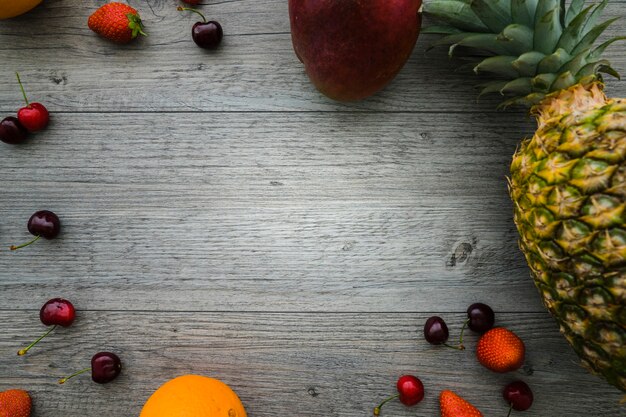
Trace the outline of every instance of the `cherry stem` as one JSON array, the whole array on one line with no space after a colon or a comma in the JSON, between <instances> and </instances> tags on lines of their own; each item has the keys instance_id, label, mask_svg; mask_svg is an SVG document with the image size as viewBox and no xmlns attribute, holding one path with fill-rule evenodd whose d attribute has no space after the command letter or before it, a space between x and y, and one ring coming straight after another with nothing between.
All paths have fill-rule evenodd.
<instances>
[{"instance_id":1,"label":"cherry stem","mask_svg":"<svg viewBox=\"0 0 626 417\"><path fill-rule=\"evenodd\" d=\"M28 100L23 86L18 72L16 72L16 77L22 93L27 106L30 106L30 104Z\"/></svg>"},{"instance_id":2,"label":"cherry stem","mask_svg":"<svg viewBox=\"0 0 626 417\"><path fill-rule=\"evenodd\" d=\"M374 413L373 411L374 416L379 416L381 411L381 408L388 402L393 400L397 398L399 398L399 394L397 394L386 399L382 402L376 407L374 409Z\"/></svg>"},{"instance_id":3,"label":"cherry stem","mask_svg":"<svg viewBox=\"0 0 626 417\"><path fill-rule=\"evenodd\" d=\"M470 319L468 318L464 323L461 330L460 334L459 343L459 347L462 347L460 348L465 349L463 342L464 332L469 323Z\"/></svg>"},{"instance_id":4,"label":"cherry stem","mask_svg":"<svg viewBox=\"0 0 626 417\"><path fill-rule=\"evenodd\" d=\"M40 337L25 348L20 350L16 353L20 356L24 356L29 350L44 338L50 334L57 326L58 325L55 325L51 328Z\"/></svg>"},{"instance_id":5,"label":"cherry stem","mask_svg":"<svg viewBox=\"0 0 626 417\"><path fill-rule=\"evenodd\" d=\"M84 369L74 373L67 377L59 379L58 383L60 384L64 384L67 380L91 370L91 368L86 368Z\"/></svg>"},{"instance_id":6,"label":"cherry stem","mask_svg":"<svg viewBox=\"0 0 626 417\"><path fill-rule=\"evenodd\" d=\"M41 236L39 235L38 234L35 238L28 242L17 246L14 245L10 247L10 250L13 251L23 248L32 244L39 240Z\"/></svg>"},{"instance_id":7,"label":"cherry stem","mask_svg":"<svg viewBox=\"0 0 626 417\"><path fill-rule=\"evenodd\" d=\"M203 21L203 23L207 23L207 21L205 17L201 12L197 10L192 8L188 8L180 6L178 6L177 9L179 11L190 11L196 13L202 17Z\"/></svg>"},{"instance_id":8,"label":"cherry stem","mask_svg":"<svg viewBox=\"0 0 626 417\"><path fill-rule=\"evenodd\" d=\"M450 345L446 343L443 343L442 345L449 348L457 350L465 350L465 347L462 345L456 346Z\"/></svg>"},{"instance_id":9,"label":"cherry stem","mask_svg":"<svg viewBox=\"0 0 626 417\"><path fill-rule=\"evenodd\" d=\"M507 416L508 417L510 417L513 407L513 403L510 403L509 410Z\"/></svg>"}]
</instances>

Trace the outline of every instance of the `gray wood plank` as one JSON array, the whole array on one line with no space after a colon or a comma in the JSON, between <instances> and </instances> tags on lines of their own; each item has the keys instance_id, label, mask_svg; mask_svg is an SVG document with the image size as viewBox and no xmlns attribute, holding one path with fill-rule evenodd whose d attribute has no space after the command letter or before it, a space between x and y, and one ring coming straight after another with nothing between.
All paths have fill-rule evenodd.
<instances>
[{"instance_id":1,"label":"gray wood plank","mask_svg":"<svg viewBox=\"0 0 626 417\"><path fill-rule=\"evenodd\" d=\"M92 415L115 417L136 416L149 394L168 378L187 373L196 373L220 378L231 385L241 397L251 417L286 415L293 416L369 416L373 406L395 390L395 378L404 373L414 373L423 380L427 392L425 400L413 409L390 402L383 416L438 416L437 394L443 389L455 390L479 407L486 416L505 416L507 408L499 392L505 384L515 379L524 379L535 392L535 404L524 416L618 416L623 411L618 404L621 393L582 368L547 314L497 314L498 323L516 331L527 345L526 367L511 374L495 374L479 366L474 356L476 336L470 332L466 338L467 350L463 352L429 345L421 338L419 331L429 314L235 314L148 312L97 312L80 310L75 326L60 330L23 359L15 355L16 349L43 331L36 310L2 311L3 329L0 335L0 389L19 387L32 391L35 403L34 417L61 415L69 417ZM60 386L55 383L58 378L85 366L92 354L103 349L119 352L125 367L120 379L105 386L94 384L86 377ZM463 314L440 313L450 324L452 334L457 337Z\"/></svg>"},{"instance_id":2,"label":"gray wood plank","mask_svg":"<svg viewBox=\"0 0 626 417\"><path fill-rule=\"evenodd\" d=\"M309 82L292 50L286 0L210 2L204 8L210 16L223 22L226 34L223 48L216 53L208 53L196 47L190 39L190 27L195 18L175 11L175 2L167 0L145 2L130 1L142 10L150 36L133 45L121 47L100 39L86 27L87 16L101 3L95 0L81 1L61 0L47 3L29 14L15 20L0 22L0 52L3 64L0 70L0 111L13 112L21 103L21 96L14 80L14 70L21 71L31 96L45 102L52 111L182 111L313 111L320 110L433 111L442 112L469 111L492 112L496 103L495 98L484 99L476 105L475 92L471 85L478 82L473 76L454 72L444 49L426 55L425 48L435 38L426 36L421 37L411 59L395 81L384 91L365 101L349 104L337 104L318 94ZM609 49L606 56L620 72L626 72L626 56L621 45ZM626 81L609 80L607 88L610 95L626 96ZM610 1L606 13L607 18L623 14L623 2ZM617 23L605 36L623 35ZM40 23L45 19L45 29Z\"/></svg>"},{"instance_id":3,"label":"gray wood plank","mask_svg":"<svg viewBox=\"0 0 626 417\"><path fill-rule=\"evenodd\" d=\"M452 118L436 115L392 114L298 114L194 114L55 114L54 125L22 148L5 146L0 157L1 248L28 238L25 223L32 212L46 207L60 214L65 228L61 238L16 252L0 251L1 292L25 307L37 308L36 295L60 290L97 309L139 309L154 308L234 311L429 311L452 299L477 300L493 292L493 305L504 311L543 311L519 250L504 178L516 142L533 126L525 122L509 125L510 137L480 128L488 123L505 124L506 114L485 115L460 114Z\"/></svg>"}]
</instances>

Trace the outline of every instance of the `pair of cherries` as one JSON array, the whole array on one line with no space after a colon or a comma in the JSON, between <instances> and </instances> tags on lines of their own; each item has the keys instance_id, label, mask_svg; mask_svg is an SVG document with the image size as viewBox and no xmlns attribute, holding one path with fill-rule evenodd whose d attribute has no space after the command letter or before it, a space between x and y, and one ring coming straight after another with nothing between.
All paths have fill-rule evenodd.
<instances>
[{"instance_id":1,"label":"pair of cherries","mask_svg":"<svg viewBox=\"0 0 626 417\"><path fill-rule=\"evenodd\" d=\"M455 346L447 344L449 336L449 331L446 323L440 316L433 316L428 318L424 326L424 336L428 343L435 345L441 345L460 350L464 350L463 339L463 334L466 327L468 327L473 331L482 334L494 327L495 319L495 315L493 309L488 305L481 303L474 303L467 308L467 318L461 330L459 344Z\"/></svg>"},{"instance_id":2,"label":"pair of cherries","mask_svg":"<svg viewBox=\"0 0 626 417\"><path fill-rule=\"evenodd\" d=\"M374 416L379 416L382 408L386 403L397 398L403 404L408 407L413 406L422 401L425 395L423 382L413 375L404 375L399 378L396 385L398 394L390 397L385 400L378 406L374 410ZM504 399L509 405L509 412L507 417L510 416L512 410L523 411L527 410L533 404L533 394L529 386L524 382L519 380L510 383L504 387L502 394Z\"/></svg>"},{"instance_id":3,"label":"pair of cherries","mask_svg":"<svg viewBox=\"0 0 626 417\"><path fill-rule=\"evenodd\" d=\"M49 330L36 340L25 348L17 352L19 356L25 355L34 346L56 329L57 326L68 327L72 325L76 317L76 311L73 305L70 301L60 298L55 298L46 302L42 307L40 311L40 319L43 324L47 326L52 326ZM68 380L78 375L91 371L91 376L93 381L100 384L111 382L120 374L122 366L120 358L115 354L111 352L98 352L91 358L91 366L59 380L59 384L63 384Z\"/></svg>"},{"instance_id":4,"label":"pair of cherries","mask_svg":"<svg viewBox=\"0 0 626 417\"><path fill-rule=\"evenodd\" d=\"M27 105L19 109L17 113L17 117L11 116L4 118L0 123L0 141L10 144L19 144L26 141L29 133L37 132L46 128L49 123L49 113L45 106L40 103L30 103L27 97L18 73L16 72L17 79L25 101Z\"/></svg>"}]
</instances>

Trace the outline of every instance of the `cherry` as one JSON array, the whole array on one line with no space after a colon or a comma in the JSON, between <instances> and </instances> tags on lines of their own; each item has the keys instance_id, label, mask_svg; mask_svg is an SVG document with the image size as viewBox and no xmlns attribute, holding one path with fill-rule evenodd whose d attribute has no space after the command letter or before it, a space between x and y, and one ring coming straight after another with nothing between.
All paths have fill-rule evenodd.
<instances>
[{"instance_id":1,"label":"cherry","mask_svg":"<svg viewBox=\"0 0 626 417\"><path fill-rule=\"evenodd\" d=\"M200 2L200 0L180 0L183 2L187 4L194 5L198 5Z\"/></svg>"},{"instance_id":2,"label":"cherry","mask_svg":"<svg viewBox=\"0 0 626 417\"><path fill-rule=\"evenodd\" d=\"M29 242L16 246L14 245L9 248L13 251L30 245L38 240L42 237L46 239L54 239L60 232L60 220L56 214L47 210L42 210L34 213L30 218L27 225L28 231L36 237Z\"/></svg>"},{"instance_id":3,"label":"cherry","mask_svg":"<svg viewBox=\"0 0 626 417\"><path fill-rule=\"evenodd\" d=\"M398 380L396 386L398 394L390 397L386 399L374 409L374 415L379 416L382 408L386 403L394 399L398 398L401 403L408 407L418 404L424 397L424 385L417 377L410 375L403 375Z\"/></svg>"},{"instance_id":4,"label":"cherry","mask_svg":"<svg viewBox=\"0 0 626 417\"><path fill-rule=\"evenodd\" d=\"M195 23L192 28L192 38L199 47L206 49L216 49L221 43L223 36L223 30L220 24L215 21L207 21L204 15L196 9L180 7L176 8L180 11L188 10L198 14L202 17L203 21Z\"/></svg>"},{"instance_id":5,"label":"cherry","mask_svg":"<svg viewBox=\"0 0 626 417\"><path fill-rule=\"evenodd\" d=\"M468 307L467 312L468 319L467 326L472 330L479 333L483 333L493 328L495 320L494 311L488 305L481 303L474 303Z\"/></svg>"},{"instance_id":6,"label":"cherry","mask_svg":"<svg viewBox=\"0 0 626 417\"><path fill-rule=\"evenodd\" d=\"M54 326L35 341L25 348L18 351L18 355L21 356L25 355L30 349L54 330L57 326L68 327L74 322L76 314L74 306L70 301L60 298L55 298L46 302L42 307L40 311L40 320L45 326Z\"/></svg>"},{"instance_id":7,"label":"cherry","mask_svg":"<svg viewBox=\"0 0 626 417\"><path fill-rule=\"evenodd\" d=\"M15 117L10 116L3 119L0 123L0 140L5 143L10 144L19 144L27 140L27 131L20 121Z\"/></svg>"},{"instance_id":8,"label":"cherry","mask_svg":"<svg viewBox=\"0 0 626 417\"><path fill-rule=\"evenodd\" d=\"M109 352L99 352L94 355L91 360L91 367L82 370L59 380L59 384L64 384L67 380L91 370L92 378L93 381L100 384L104 384L113 381L120 374L122 367L121 360L116 354Z\"/></svg>"},{"instance_id":9,"label":"cherry","mask_svg":"<svg viewBox=\"0 0 626 417\"><path fill-rule=\"evenodd\" d=\"M20 79L19 73L16 72L17 79L25 101L27 105L18 110L17 117L21 123L28 131L33 132L40 131L47 127L49 120L49 113L45 106L40 103L29 103L24 89Z\"/></svg>"},{"instance_id":10,"label":"cherry","mask_svg":"<svg viewBox=\"0 0 626 417\"><path fill-rule=\"evenodd\" d=\"M449 331L447 326L445 322L441 317L437 316L433 316L426 320L424 327L424 337L430 344L437 345L446 343L449 337Z\"/></svg>"},{"instance_id":11,"label":"cherry","mask_svg":"<svg viewBox=\"0 0 626 417\"><path fill-rule=\"evenodd\" d=\"M517 380L506 385L503 391L503 397L510 405L508 417L511 413L511 409L514 409L518 411L524 411L530 408L533 402L533 393L529 386L525 382Z\"/></svg>"},{"instance_id":12,"label":"cherry","mask_svg":"<svg viewBox=\"0 0 626 417\"><path fill-rule=\"evenodd\" d=\"M399 398L400 402L407 406L411 406L415 405L421 401L424 397L424 388L423 384L417 377L410 375L406 375L400 377L397 382L397 389L399 393Z\"/></svg>"}]
</instances>

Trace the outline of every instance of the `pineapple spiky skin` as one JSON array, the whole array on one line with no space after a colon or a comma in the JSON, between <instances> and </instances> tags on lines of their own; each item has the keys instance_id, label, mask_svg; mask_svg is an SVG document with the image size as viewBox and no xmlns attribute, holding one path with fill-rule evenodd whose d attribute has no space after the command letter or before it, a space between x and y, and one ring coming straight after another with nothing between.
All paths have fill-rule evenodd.
<instances>
[{"instance_id":1,"label":"pineapple spiky skin","mask_svg":"<svg viewBox=\"0 0 626 417\"><path fill-rule=\"evenodd\" d=\"M520 233L520 246L530 267L535 283L543 297L544 303L557 320L561 331L589 369L604 376L609 382L626 392L626 104L626 100L607 100L597 82L586 85L577 85L547 98L534 109L540 127L533 137L522 142L514 156L511 166L510 193L515 204L514 219Z\"/></svg>"},{"instance_id":2,"label":"pineapple spiky skin","mask_svg":"<svg viewBox=\"0 0 626 417\"><path fill-rule=\"evenodd\" d=\"M602 74L619 75L601 55L607 47L624 37L612 38L594 47L595 41L615 19L597 23L608 0L589 6L582 0L571 0L566 8L565 0L431 0L424 3L423 13L438 24L424 28L422 32L444 35L433 46L448 45L450 56L462 58L477 73L490 75L494 80L481 85L481 94L496 93L504 97L503 107L515 104L529 106L538 123L538 129L532 138L522 141L511 163L510 191L514 206L514 219L520 235L519 244L546 306L556 319L562 332L581 358L584 365L620 389L626 392L626 99L607 99L602 90Z\"/></svg>"}]
</instances>

